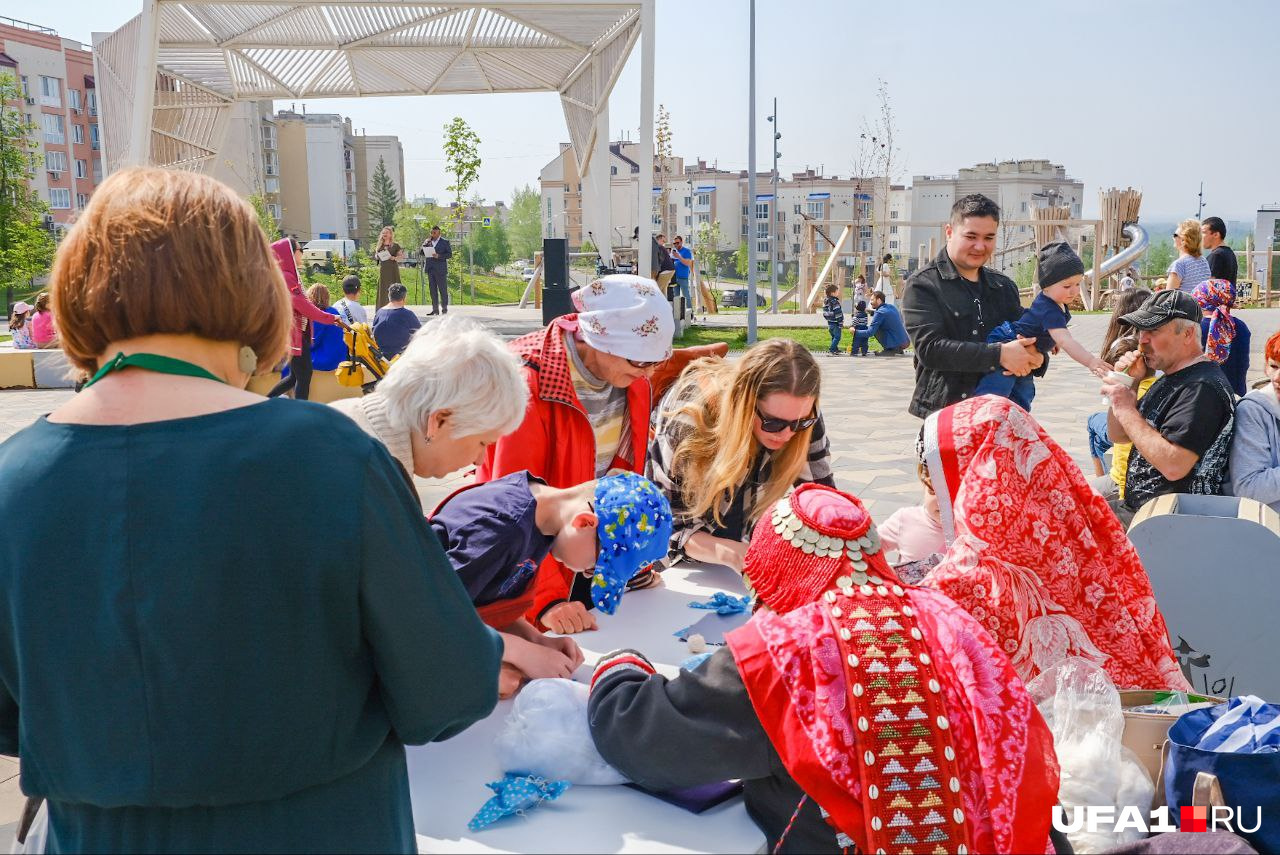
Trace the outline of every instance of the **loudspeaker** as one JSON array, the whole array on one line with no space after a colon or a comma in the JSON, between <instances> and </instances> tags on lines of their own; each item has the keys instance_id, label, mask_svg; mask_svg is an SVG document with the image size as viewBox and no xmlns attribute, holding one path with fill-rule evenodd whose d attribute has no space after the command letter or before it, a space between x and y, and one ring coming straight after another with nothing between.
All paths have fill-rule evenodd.
<instances>
[{"instance_id":1,"label":"loudspeaker","mask_svg":"<svg viewBox=\"0 0 1280 855\"><path fill-rule=\"evenodd\" d=\"M548 324L556 318L577 311L571 299L568 258L568 245L566 239L545 238L543 242L543 269L545 286L543 290L542 311L543 325Z\"/></svg>"},{"instance_id":2,"label":"loudspeaker","mask_svg":"<svg viewBox=\"0 0 1280 855\"><path fill-rule=\"evenodd\" d=\"M545 238L543 242L543 258L544 282L547 288L562 288L566 289L570 288L569 274L568 245L566 239L558 238Z\"/></svg>"}]
</instances>

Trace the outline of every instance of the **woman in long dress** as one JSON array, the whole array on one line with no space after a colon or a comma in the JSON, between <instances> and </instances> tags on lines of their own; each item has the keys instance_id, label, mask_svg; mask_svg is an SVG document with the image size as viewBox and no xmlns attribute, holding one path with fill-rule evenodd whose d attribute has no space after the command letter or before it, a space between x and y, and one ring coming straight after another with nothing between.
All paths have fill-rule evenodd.
<instances>
[{"instance_id":1,"label":"woman in long dress","mask_svg":"<svg viewBox=\"0 0 1280 855\"><path fill-rule=\"evenodd\" d=\"M376 300L376 308L381 308L389 302L388 292L391 285L401 283L399 264L405 257L402 247L394 241L393 230L389 225L381 230L378 246L374 252L374 259L379 265L379 283Z\"/></svg>"},{"instance_id":2,"label":"woman in long dress","mask_svg":"<svg viewBox=\"0 0 1280 855\"><path fill-rule=\"evenodd\" d=\"M875 290L885 295L885 303L889 305L895 305L895 297L892 278L892 268L893 258L892 254L885 254L878 269L878 276Z\"/></svg>"}]
</instances>

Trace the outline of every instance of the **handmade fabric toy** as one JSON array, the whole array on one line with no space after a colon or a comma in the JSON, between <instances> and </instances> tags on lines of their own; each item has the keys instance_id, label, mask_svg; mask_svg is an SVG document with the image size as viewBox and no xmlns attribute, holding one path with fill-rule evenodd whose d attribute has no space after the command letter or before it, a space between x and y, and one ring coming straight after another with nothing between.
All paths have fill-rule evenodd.
<instances>
[{"instance_id":1,"label":"handmade fabric toy","mask_svg":"<svg viewBox=\"0 0 1280 855\"><path fill-rule=\"evenodd\" d=\"M672 527L672 515L668 498L651 482L635 473L623 472L600 479L596 486L594 508L598 518L599 555L592 581L591 595L594 605L605 614L614 614L626 585L629 580L648 565L662 559L667 553Z\"/></svg>"},{"instance_id":2,"label":"handmade fabric toy","mask_svg":"<svg viewBox=\"0 0 1280 855\"><path fill-rule=\"evenodd\" d=\"M695 601L688 604L690 608L711 610L720 615L731 615L745 612L750 605L750 597L737 597L718 590L707 602L699 602Z\"/></svg>"},{"instance_id":3,"label":"handmade fabric toy","mask_svg":"<svg viewBox=\"0 0 1280 855\"><path fill-rule=\"evenodd\" d=\"M551 781L536 775L519 775L508 773L501 780L485 784L495 793L469 822L467 827L472 831L478 831L509 815L521 814L534 808L544 801L554 801L571 786L568 781Z\"/></svg>"}]
</instances>

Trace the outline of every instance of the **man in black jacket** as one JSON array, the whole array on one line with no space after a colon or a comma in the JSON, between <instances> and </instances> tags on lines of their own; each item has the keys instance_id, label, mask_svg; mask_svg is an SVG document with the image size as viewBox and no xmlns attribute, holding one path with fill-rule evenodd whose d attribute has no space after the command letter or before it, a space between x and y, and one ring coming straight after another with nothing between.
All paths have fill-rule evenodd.
<instances>
[{"instance_id":1,"label":"man in black jacket","mask_svg":"<svg viewBox=\"0 0 1280 855\"><path fill-rule=\"evenodd\" d=\"M1024 376L1041 367L1044 361L1031 337L1005 343L987 343L988 334L1002 323L1015 321L1023 314L1018 289L1010 278L984 267L994 252L999 221L999 207L985 196L975 194L961 198L952 206L946 244L933 263L917 271L907 282L902 304L903 319L915 351L916 387L908 411L921 418L971 396L983 375L1000 367L1014 376Z\"/></svg>"},{"instance_id":2,"label":"man in black jacket","mask_svg":"<svg viewBox=\"0 0 1280 855\"><path fill-rule=\"evenodd\" d=\"M449 295L447 281L448 260L452 255L450 242L442 237L440 228L436 226L431 229L430 237L421 246L425 270L428 279L432 310L428 315L436 315L440 313L447 313Z\"/></svg>"}]
</instances>

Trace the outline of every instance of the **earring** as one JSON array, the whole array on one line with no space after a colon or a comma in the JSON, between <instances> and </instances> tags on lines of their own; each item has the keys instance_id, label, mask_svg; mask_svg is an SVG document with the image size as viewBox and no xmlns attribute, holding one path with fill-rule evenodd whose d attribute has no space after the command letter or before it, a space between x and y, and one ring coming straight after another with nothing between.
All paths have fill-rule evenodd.
<instances>
[{"instance_id":1,"label":"earring","mask_svg":"<svg viewBox=\"0 0 1280 855\"><path fill-rule=\"evenodd\" d=\"M428 445L432 442L432 437L424 432L423 436L424 444Z\"/></svg>"},{"instance_id":2,"label":"earring","mask_svg":"<svg viewBox=\"0 0 1280 855\"><path fill-rule=\"evenodd\" d=\"M258 363L258 357L254 349L246 345L240 348L238 354L238 367L241 372L247 375L253 375L256 370Z\"/></svg>"}]
</instances>

